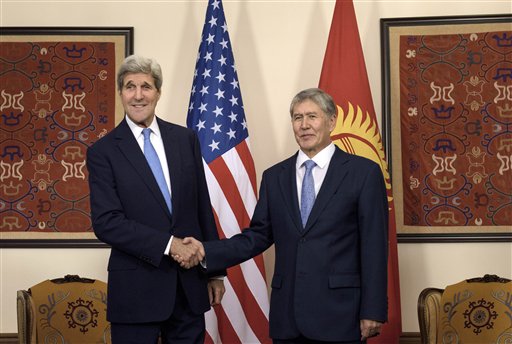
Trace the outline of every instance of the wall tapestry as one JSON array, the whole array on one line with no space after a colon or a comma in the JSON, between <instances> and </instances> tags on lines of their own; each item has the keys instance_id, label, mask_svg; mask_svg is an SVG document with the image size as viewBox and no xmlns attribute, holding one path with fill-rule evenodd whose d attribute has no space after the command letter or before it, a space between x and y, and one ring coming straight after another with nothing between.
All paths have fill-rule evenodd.
<instances>
[{"instance_id":1,"label":"wall tapestry","mask_svg":"<svg viewBox=\"0 0 512 344\"><path fill-rule=\"evenodd\" d=\"M89 246L101 243L95 239L90 220L89 193L85 160L87 147L111 130L123 115L122 107L117 96L115 79L117 67L132 50L132 28L2 28L0 47L0 223L1 243L3 247L38 246Z\"/></svg>"},{"instance_id":2,"label":"wall tapestry","mask_svg":"<svg viewBox=\"0 0 512 344\"><path fill-rule=\"evenodd\" d=\"M386 77L385 116L389 156L392 160L392 176L397 214L397 230L400 238L433 239L511 240L512 232L512 15L482 17L406 18L383 21L384 42L386 42Z\"/></svg>"}]
</instances>

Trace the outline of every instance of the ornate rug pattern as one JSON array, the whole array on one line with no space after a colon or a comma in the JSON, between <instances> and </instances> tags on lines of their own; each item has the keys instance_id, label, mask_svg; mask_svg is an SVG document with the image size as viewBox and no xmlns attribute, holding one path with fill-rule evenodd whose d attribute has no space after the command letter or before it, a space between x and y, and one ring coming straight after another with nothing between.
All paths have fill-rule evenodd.
<instances>
[{"instance_id":1,"label":"ornate rug pattern","mask_svg":"<svg viewBox=\"0 0 512 344\"><path fill-rule=\"evenodd\" d=\"M87 147L114 127L115 121L115 43L103 42L0 42L0 116L0 232L92 232L89 210L89 195L85 162Z\"/></svg>"},{"instance_id":2,"label":"ornate rug pattern","mask_svg":"<svg viewBox=\"0 0 512 344\"><path fill-rule=\"evenodd\" d=\"M499 32L478 32L466 34L400 36L400 112L404 224L415 226L512 226L512 31Z\"/></svg>"}]
</instances>

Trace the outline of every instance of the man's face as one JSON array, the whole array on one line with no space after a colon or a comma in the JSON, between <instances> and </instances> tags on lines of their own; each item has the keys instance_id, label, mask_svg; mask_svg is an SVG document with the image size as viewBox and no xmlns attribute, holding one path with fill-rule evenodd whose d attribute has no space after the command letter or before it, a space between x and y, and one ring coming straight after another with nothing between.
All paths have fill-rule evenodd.
<instances>
[{"instance_id":1,"label":"man's face","mask_svg":"<svg viewBox=\"0 0 512 344\"><path fill-rule=\"evenodd\" d=\"M120 92L121 99L125 112L130 119L138 125L142 127L148 127L152 122L155 115L155 109L161 93L156 89L153 77L149 74L139 73L129 73L124 77L123 86Z\"/></svg>"},{"instance_id":2,"label":"man's face","mask_svg":"<svg viewBox=\"0 0 512 344\"><path fill-rule=\"evenodd\" d=\"M336 116L329 117L324 113L316 103L308 99L295 105L292 114L292 124L295 138L302 151L310 158L314 157L317 153L330 144L331 140L329 135L334 128L336 123Z\"/></svg>"}]
</instances>

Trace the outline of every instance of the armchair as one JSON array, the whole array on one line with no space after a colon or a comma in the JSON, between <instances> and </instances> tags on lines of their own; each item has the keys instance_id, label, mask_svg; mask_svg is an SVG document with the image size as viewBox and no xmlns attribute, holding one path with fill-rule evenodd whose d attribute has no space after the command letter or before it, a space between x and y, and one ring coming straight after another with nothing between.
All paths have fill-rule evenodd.
<instances>
[{"instance_id":1,"label":"armchair","mask_svg":"<svg viewBox=\"0 0 512 344\"><path fill-rule=\"evenodd\" d=\"M420 294L418 300L418 315L421 339L421 344L451 343L449 344L508 343L512 342L512 284L511 280L493 275L485 275L484 277L468 279L452 285L447 286L444 290L436 288L426 288Z\"/></svg>"},{"instance_id":2,"label":"armchair","mask_svg":"<svg viewBox=\"0 0 512 344\"><path fill-rule=\"evenodd\" d=\"M107 285L102 281L80 277L76 275L67 275L63 278L43 281L27 290L17 290L17 299L18 336L20 344L47 343L60 343L64 344L85 343L111 343L110 334L110 325L106 319L106 307Z\"/></svg>"}]
</instances>

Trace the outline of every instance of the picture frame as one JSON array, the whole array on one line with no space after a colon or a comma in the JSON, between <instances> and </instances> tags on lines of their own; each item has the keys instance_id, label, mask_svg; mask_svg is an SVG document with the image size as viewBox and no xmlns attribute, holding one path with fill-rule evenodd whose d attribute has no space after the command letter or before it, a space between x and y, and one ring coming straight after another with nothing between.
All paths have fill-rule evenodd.
<instances>
[{"instance_id":1,"label":"picture frame","mask_svg":"<svg viewBox=\"0 0 512 344\"><path fill-rule=\"evenodd\" d=\"M512 123L505 93L499 94L507 81L512 81L510 56L512 52L512 14L492 14L494 15L393 18L380 19L382 75L382 132L393 188L393 196L396 210L397 238L399 243L434 242L512 242L512 205L509 200L512 193L512 171L506 171L509 157L504 157L495 147L496 141L508 142L510 134L507 130ZM503 58L501 62L493 60L497 56ZM493 114L503 116L496 119ZM510 149L507 143L504 149Z\"/></svg>"},{"instance_id":2,"label":"picture frame","mask_svg":"<svg viewBox=\"0 0 512 344\"><path fill-rule=\"evenodd\" d=\"M1 27L0 32L0 105L2 115L0 133L0 248L102 248L107 246L96 238L92 229L85 157L87 147L103 136L122 120L124 112L117 92L116 73L123 60L134 51L134 27Z\"/></svg>"}]
</instances>

